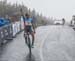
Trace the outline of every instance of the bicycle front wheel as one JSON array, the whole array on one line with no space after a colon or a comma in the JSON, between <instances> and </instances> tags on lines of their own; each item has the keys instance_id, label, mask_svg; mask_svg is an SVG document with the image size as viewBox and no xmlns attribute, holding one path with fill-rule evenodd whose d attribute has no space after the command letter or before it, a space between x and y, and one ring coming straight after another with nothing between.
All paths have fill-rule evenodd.
<instances>
[{"instance_id":1,"label":"bicycle front wheel","mask_svg":"<svg viewBox=\"0 0 75 61\"><path fill-rule=\"evenodd\" d=\"M30 56L31 59L31 41L29 37L28 38L28 42L29 42L28 44Z\"/></svg>"}]
</instances>

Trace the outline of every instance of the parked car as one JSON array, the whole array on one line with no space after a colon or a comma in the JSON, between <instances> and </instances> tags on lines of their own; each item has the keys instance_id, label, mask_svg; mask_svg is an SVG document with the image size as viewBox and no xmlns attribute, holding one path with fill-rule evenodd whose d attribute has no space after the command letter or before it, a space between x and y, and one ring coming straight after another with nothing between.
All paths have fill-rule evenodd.
<instances>
[{"instance_id":1,"label":"parked car","mask_svg":"<svg viewBox=\"0 0 75 61\"><path fill-rule=\"evenodd\" d=\"M54 24L57 25L62 25L63 23L63 21L59 20L54 21Z\"/></svg>"}]
</instances>

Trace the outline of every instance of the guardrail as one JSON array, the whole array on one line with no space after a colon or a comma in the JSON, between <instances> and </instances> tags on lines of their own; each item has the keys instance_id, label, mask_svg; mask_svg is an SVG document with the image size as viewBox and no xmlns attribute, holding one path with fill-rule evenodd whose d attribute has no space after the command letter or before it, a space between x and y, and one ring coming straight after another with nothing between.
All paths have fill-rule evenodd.
<instances>
[{"instance_id":1,"label":"guardrail","mask_svg":"<svg viewBox=\"0 0 75 61\"><path fill-rule=\"evenodd\" d=\"M11 40L15 37L16 37L18 33L22 31L24 29L23 22L22 21L18 21L18 22L13 23L0 27L0 45L4 43L5 39L6 41Z\"/></svg>"}]
</instances>

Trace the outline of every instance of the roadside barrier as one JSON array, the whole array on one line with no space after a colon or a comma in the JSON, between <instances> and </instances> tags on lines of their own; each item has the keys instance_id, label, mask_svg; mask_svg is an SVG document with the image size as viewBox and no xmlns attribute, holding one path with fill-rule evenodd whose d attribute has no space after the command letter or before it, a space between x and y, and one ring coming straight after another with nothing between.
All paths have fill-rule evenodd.
<instances>
[{"instance_id":1,"label":"roadside barrier","mask_svg":"<svg viewBox=\"0 0 75 61\"><path fill-rule=\"evenodd\" d=\"M18 22L13 23L5 25L0 27L0 46L2 42L3 43L4 40L8 40L6 41L11 40L13 39L13 38L17 36L17 34L21 32L21 31L24 27L23 26L23 22L18 21ZM21 27L22 27L22 28L21 29Z\"/></svg>"}]
</instances>

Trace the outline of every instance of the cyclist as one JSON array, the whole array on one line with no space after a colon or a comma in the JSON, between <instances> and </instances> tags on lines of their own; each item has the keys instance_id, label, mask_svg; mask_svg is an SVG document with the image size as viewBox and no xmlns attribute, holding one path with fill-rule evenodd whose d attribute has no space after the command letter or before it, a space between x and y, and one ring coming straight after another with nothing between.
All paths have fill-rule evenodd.
<instances>
[{"instance_id":1,"label":"cyclist","mask_svg":"<svg viewBox=\"0 0 75 61\"><path fill-rule=\"evenodd\" d=\"M31 17L30 16L27 12L25 15L25 18L23 15L24 25L25 31L24 29L25 33L29 32L31 34L32 38L32 46L30 47L34 48L34 44L35 34L34 36L35 32L35 27L33 22L33 18Z\"/></svg>"},{"instance_id":2,"label":"cyclist","mask_svg":"<svg viewBox=\"0 0 75 61\"><path fill-rule=\"evenodd\" d=\"M63 25L65 24L65 19L63 18L62 17Z\"/></svg>"}]
</instances>

